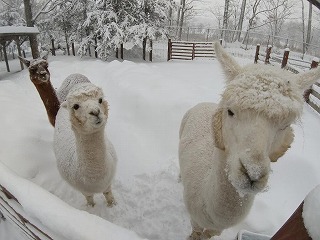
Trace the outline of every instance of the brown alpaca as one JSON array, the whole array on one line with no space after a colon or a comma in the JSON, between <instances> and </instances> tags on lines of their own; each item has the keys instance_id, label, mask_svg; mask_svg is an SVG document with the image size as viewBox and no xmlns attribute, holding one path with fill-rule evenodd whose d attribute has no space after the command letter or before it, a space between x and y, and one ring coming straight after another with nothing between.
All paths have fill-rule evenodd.
<instances>
[{"instance_id":1,"label":"brown alpaca","mask_svg":"<svg viewBox=\"0 0 320 240\"><path fill-rule=\"evenodd\" d=\"M56 92L51 83L50 78L50 73L48 69L48 64L47 60L48 54L47 54L41 58L29 60L19 57L20 61L28 67L31 80L35 86L41 98L46 109L49 121L53 127L55 125L55 121L57 113L60 107L60 103L57 97Z\"/></svg>"}]
</instances>

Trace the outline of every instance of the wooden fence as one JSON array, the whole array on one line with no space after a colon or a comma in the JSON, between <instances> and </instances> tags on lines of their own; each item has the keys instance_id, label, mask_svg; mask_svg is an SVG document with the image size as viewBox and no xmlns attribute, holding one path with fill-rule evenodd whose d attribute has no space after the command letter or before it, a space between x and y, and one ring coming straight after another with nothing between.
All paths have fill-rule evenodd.
<instances>
[{"instance_id":1,"label":"wooden fence","mask_svg":"<svg viewBox=\"0 0 320 240\"><path fill-rule=\"evenodd\" d=\"M196 42L176 41L172 41L169 38L168 43L168 55L167 59L168 61L172 59L187 60L192 60L196 58L214 58L215 56L213 42Z\"/></svg>"},{"instance_id":2,"label":"wooden fence","mask_svg":"<svg viewBox=\"0 0 320 240\"><path fill-rule=\"evenodd\" d=\"M266 50L266 54L260 54L260 45L258 44L256 48L255 58L254 59L254 63L257 63L259 59L260 60L262 61L263 60L258 58L261 56L265 58L264 61L265 64L271 64L271 61L281 64L281 68L285 68L290 71L297 74L300 72L294 67L296 66L300 68L309 68L307 69L317 68L319 64L319 60L318 58L314 58L311 63L306 61L295 59L290 59L289 57L290 51L287 47L284 52L282 59L278 57L272 56L271 58L271 53L272 47L268 46ZM307 90L305 91L304 96L305 101L316 111L320 114L320 106L319 108L320 100L320 83L318 82L317 82Z\"/></svg>"},{"instance_id":3,"label":"wooden fence","mask_svg":"<svg viewBox=\"0 0 320 240\"><path fill-rule=\"evenodd\" d=\"M40 240L52 240L54 239L44 232L46 231L45 228L38 220L33 222L30 218L25 212L17 199L7 189L0 185L0 217L1 217L0 221L9 221L21 234L25 236L24 240L25 239Z\"/></svg>"}]
</instances>

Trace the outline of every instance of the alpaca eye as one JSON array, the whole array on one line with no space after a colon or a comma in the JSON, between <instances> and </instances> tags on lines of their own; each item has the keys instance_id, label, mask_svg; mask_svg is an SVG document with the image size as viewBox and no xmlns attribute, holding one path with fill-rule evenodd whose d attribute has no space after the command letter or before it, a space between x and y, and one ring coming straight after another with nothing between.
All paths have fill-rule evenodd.
<instances>
[{"instance_id":1,"label":"alpaca eye","mask_svg":"<svg viewBox=\"0 0 320 240\"><path fill-rule=\"evenodd\" d=\"M76 111L80 106L78 104L74 104L73 107Z\"/></svg>"},{"instance_id":2,"label":"alpaca eye","mask_svg":"<svg viewBox=\"0 0 320 240\"><path fill-rule=\"evenodd\" d=\"M234 114L229 108L228 110L228 115L230 116L234 116Z\"/></svg>"},{"instance_id":3,"label":"alpaca eye","mask_svg":"<svg viewBox=\"0 0 320 240\"><path fill-rule=\"evenodd\" d=\"M99 98L99 103L101 104L103 100L102 98Z\"/></svg>"}]
</instances>

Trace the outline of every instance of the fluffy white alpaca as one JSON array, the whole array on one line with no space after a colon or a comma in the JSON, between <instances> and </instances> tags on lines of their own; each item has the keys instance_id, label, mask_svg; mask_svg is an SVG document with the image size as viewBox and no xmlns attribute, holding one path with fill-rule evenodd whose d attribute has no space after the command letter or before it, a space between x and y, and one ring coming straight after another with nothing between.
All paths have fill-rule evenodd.
<instances>
[{"instance_id":1,"label":"fluffy white alpaca","mask_svg":"<svg viewBox=\"0 0 320 240\"><path fill-rule=\"evenodd\" d=\"M208 238L214 235L218 235L225 229L237 224L246 217L252 205L256 193L266 190L270 167L270 161L275 161L286 152L293 140L293 134L290 125L301 115L303 104L302 92L320 77L320 69L296 75L280 69L270 66L256 64L243 67L239 66L234 59L223 50L219 43L215 43L215 52L227 77L227 84L219 104L209 103L201 103L189 110L183 118L180 129L179 156L181 178L184 188L184 200L191 219L192 231L190 238L194 240Z\"/></svg>"},{"instance_id":2,"label":"fluffy white alpaca","mask_svg":"<svg viewBox=\"0 0 320 240\"><path fill-rule=\"evenodd\" d=\"M107 138L105 130L108 114L108 104L103 95L102 89L88 82L83 83L77 83L68 88L66 99L61 105L56 118L54 138L54 150L57 161L58 170L63 178L72 186L79 191L86 197L88 205L94 206L93 194L97 193L103 193L106 199L108 206L112 206L115 202L111 189L112 180L115 174L117 159L116 153L112 144ZM85 81L87 78L82 75L75 76L73 75L65 80L62 86L69 86L70 80L76 77ZM59 95L62 100L65 92L61 94Z\"/></svg>"}]
</instances>

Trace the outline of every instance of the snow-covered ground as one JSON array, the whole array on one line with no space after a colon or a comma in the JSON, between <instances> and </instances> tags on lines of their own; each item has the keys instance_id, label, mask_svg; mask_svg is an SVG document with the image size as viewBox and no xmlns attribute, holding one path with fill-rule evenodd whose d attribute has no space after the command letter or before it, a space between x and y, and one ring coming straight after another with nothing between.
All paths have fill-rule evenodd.
<instances>
[{"instance_id":1,"label":"snow-covered ground","mask_svg":"<svg viewBox=\"0 0 320 240\"><path fill-rule=\"evenodd\" d=\"M12 180L11 183L22 196L29 192L18 188L26 185L30 193L36 193L23 201L30 215L41 220L45 223L56 223L75 208L100 217L119 226L135 232L142 238L153 240L174 240L185 239L192 231L182 197L182 185L177 181L179 173L178 156L178 134L180 122L185 112L197 103L207 101L218 102L224 86L223 76L217 60L201 60L184 62L180 61L148 63L125 61L121 62L117 61L105 62L94 59L80 59L76 57L59 56L55 57L49 56L49 60L52 84L57 88L68 75L76 72L84 74L95 84L102 87L110 106L107 132L116 149L119 160L113 190L118 204L112 208L108 208L102 195L95 195L97 205L93 208L87 207L85 199L80 193L74 190L61 179L57 170L53 150L53 127L49 124L44 107L35 88L29 79L27 70L11 74L3 74L0 83L0 107L1 111L0 126L0 170L4 172L7 167L17 174L41 187L35 192L31 186ZM242 223L223 232L216 240L233 240L240 228L269 235L273 235L294 211L305 197L320 181L319 143L320 139L320 116L305 104L302 117L294 126L296 137L291 149L276 163L272 163L272 173L269 180L269 191L259 194L249 215ZM48 208L55 206L57 212L65 211L65 215L37 212L36 207L30 207L30 202L38 198L42 203L39 208L47 206L42 202L48 202ZM18 239L6 222L0 220L0 239ZM59 228L63 237L68 236L73 226L83 230L82 222L78 221L79 226L70 223ZM72 207L62 204L53 204L55 196L59 198ZM240 64L252 62L252 59L236 58ZM53 194L37 194L42 188ZM94 232L94 228L87 226L85 231ZM109 223L104 226L111 229L115 227ZM116 234L113 239L125 239ZM103 223L99 220L96 224L101 227ZM120 233L122 228L116 228ZM92 215L85 215L90 219Z\"/></svg>"}]
</instances>

